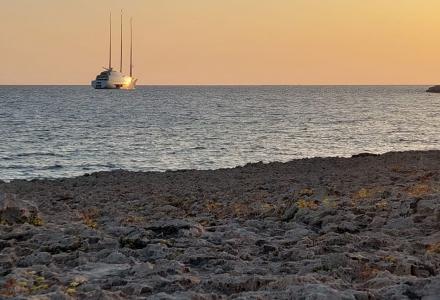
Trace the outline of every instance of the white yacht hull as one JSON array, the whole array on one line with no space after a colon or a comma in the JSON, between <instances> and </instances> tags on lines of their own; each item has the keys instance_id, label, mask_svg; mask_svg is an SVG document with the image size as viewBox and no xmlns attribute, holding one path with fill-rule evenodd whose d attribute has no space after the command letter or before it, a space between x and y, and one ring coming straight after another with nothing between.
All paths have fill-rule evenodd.
<instances>
[{"instance_id":1,"label":"white yacht hull","mask_svg":"<svg viewBox=\"0 0 440 300\"><path fill-rule=\"evenodd\" d=\"M117 83L109 81L95 80L92 81L91 84L94 89L122 89L131 90L136 88L136 84L137 80L133 78L129 83Z\"/></svg>"},{"instance_id":2,"label":"white yacht hull","mask_svg":"<svg viewBox=\"0 0 440 300\"><path fill-rule=\"evenodd\" d=\"M130 90L135 89L136 85L137 79L129 76L126 76L119 72L115 71L111 69L107 69L98 75L95 80L91 82L92 87L96 89L123 89Z\"/></svg>"}]
</instances>

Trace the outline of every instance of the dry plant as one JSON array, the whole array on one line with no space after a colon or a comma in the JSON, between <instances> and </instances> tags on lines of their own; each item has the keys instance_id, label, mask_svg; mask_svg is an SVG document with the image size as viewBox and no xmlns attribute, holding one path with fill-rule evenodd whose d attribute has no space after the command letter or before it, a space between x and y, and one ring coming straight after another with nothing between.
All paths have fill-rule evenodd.
<instances>
[{"instance_id":1,"label":"dry plant","mask_svg":"<svg viewBox=\"0 0 440 300\"><path fill-rule=\"evenodd\" d=\"M314 210L318 209L319 205L319 202L315 200L311 200L299 199L296 204L298 208L303 209L309 209Z\"/></svg>"},{"instance_id":2,"label":"dry plant","mask_svg":"<svg viewBox=\"0 0 440 300\"><path fill-rule=\"evenodd\" d=\"M419 183L409 187L405 190L408 194L409 196L416 197L422 197L428 195L432 193L432 189L431 188L428 184L424 183Z\"/></svg>"},{"instance_id":3,"label":"dry plant","mask_svg":"<svg viewBox=\"0 0 440 300\"><path fill-rule=\"evenodd\" d=\"M360 274L360 278L363 280L369 280L375 277L377 277L376 276L380 270L374 267L369 266L368 264L364 264L362 267Z\"/></svg>"},{"instance_id":4,"label":"dry plant","mask_svg":"<svg viewBox=\"0 0 440 300\"><path fill-rule=\"evenodd\" d=\"M354 199L359 200L359 199L363 199L372 197L374 193L372 189L362 188L361 189L357 191L354 195Z\"/></svg>"},{"instance_id":5,"label":"dry plant","mask_svg":"<svg viewBox=\"0 0 440 300\"><path fill-rule=\"evenodd\" d=\"M428 253L436 254L440 254L440 242L436 242L438 243L432 244L427 246L426 249Z\"/></svg>"},{"instance_id":6,"label":"dry plant","mask_svg":"<svg viewBox=\"0 0 440 300\"><path fill-rule=\"evenodd\" d=\"M95 208L90 208L86 210L85 210L80 213L80 216L84 224L89 227L93 229L96 229L98 225L97 220L97 219L99 216L99 211Z\"/></svg>"},{"instance_id":7,"label":"dry plant","mask_svg":"<svg viewBox=\"0 0 440 300\"><path fill-rule=\"evenodd\" d=\"M124 225L137 225L144 224L146 221L145 217L141 216L128 216L122 220L121 223Z\"/></svg>"}]
</instances>

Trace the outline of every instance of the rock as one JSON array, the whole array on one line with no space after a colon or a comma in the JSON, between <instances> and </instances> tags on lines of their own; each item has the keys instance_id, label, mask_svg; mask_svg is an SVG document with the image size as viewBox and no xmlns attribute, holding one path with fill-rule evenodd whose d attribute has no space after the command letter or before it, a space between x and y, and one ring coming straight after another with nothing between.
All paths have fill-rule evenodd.
<instances>
[{"instance_id":1,"label":"rock","mask_svg":"<svg viewBox=\"0 0 440 300\"><path fill-rule=\"evenodd\" d=\"M83 246L83 242L80 237L74 236L66 236L62 234L58 233L53 235L48 240L44 241L40 248L43 252L48 252L51 254L57 254L65 252L71 252L79 249Z\"/></svg>"},{"instance_id":2,"label":"rock","mask_svg":"<svg viewBox=\"0 0 440 300\"><path fill-rule=\"evenodd\" d=\"M337 290L324 285L314 284L298 285L290 285L286 290L265 290L258 292L247 292L234 295L234 299L246 300L247 299L265 299L300 300L304 299L311 300L354 300L363 299L362 297L365 293L356 292L348 290ZM370 299L367 294L366 300ZM355 297L360 296L360 299Z\"/></svg>"},{"instance_id":3,"label":"rock","mask_svg":"<svg viewBox=\"0 0 440 300\"><path fill-rule=\"evenodd\" d=\"M379 216L375 216L372 221L370 225L373 228L380 228L384 226L386 224L387 220L386 218Z\"/></svg>"},{"instance_id":4,"label":"rock","mask_svg":"<svg viewBox=\"0 0 440 300\"><path fill-rule=\"evenodd\" d=\"M401 283L391 286L389 286L380 290L379 291L380 295L386 299L422 299L420 295L420 291L414 288L413 284L412 283L408 281L409 282Z\"/></svg>"},{"instance_id":5,"label":"rock","mask_svg":"<svg viewBox=\"0 0 440 300\"><path fill-rule=\"evenodd\" d=\"M119 241L120 247L125 247L133 249L141 249L146 247L149 243L150 242L147 233L144 231L136 228L134 229L130 229L132 230L125 234L127 235L121 236L119 237Z\"/></svg>"},{"instance_id":6,"label":"rock","mask_svg":"<svg viewBox=\"0 0 440 300\"><path fill-rule=\"evenodd\" d=\"M144 263L138 263L131 268L130 271L133 275L134 273L136 277L141 278L145 277L152 274L154 269L154 265L148 262Z\"/></svg>"},{"instance_id":7,"label":"rock","mask_svg":"<svg viewBox=\"0 0 440 300\"><path fill-rule=\"evenodd\" d=\"M293 204L287 209L282 217L282 220L286 222L287 222L293 219L298 211L298 206L295 204Z\"/></svg>"},{"instance_id":8,"label":"rock","mask_svg":"<svg viewBox=\"0 0 440 300\"><path fill-rule=\"evenodd\" d=\"M296 295L292 298L300 299L321 300L356 300L355 296L354 296L353 292L349 291L342 291L334 289L324 285L318 284L309 284L299 287L292 287L290 290L291 296Z\"/></svg>"},{"instance_id":9,"label":"rock","mask_svg":"<svg viewBox=\"0 0 440 300\"><path fill-rule=\"evenodd\" d=\"M179 232L181 230L189 230L192 226L192 224L184 220L162 220L164 221L159 221L147 227L146 229L149 230L153 231L156 235L156 236L163 237L176 236Z\"/></svg>"},{"instance_id":10,"label":"rock","mask_svg":"<svg viewBox=\"0 0 440 300\"><path fill-rule=\"evenodd\" d=\"M438 198L434 198L436 199L424 199L417 202L417 213L420 214L427 215L431 215L435 213L435 211L439 209L440 207L440 199Z\"/></svg>"},{"instance_id":11,"label":"rock","mask_svg":"<svg viewBox=\"0 0 440 300\"><path fill-rule=\"evenodd\" d=\"M414 223L412 219L410 218L406 218L403 217L399 218L388 220L387 224L384 226L383 227L383 228L390 229L395 229L399 230L410 229L414 228Z\"/></svg>"},{"instance_id":12,"label":"rock","mask_svg":"<svg viewBox=\"0 0 440 300\"><path fill-rule=\"evenodd\" d=\"M295 229L291 229L285 232L284 237L287 241L292 242L297 242L302 239L306 237L312 237L316 235L314 232L308 229L303 226L298 225Z\"/></svg>"},{"instance_id":13,"label":"rock","mask_svg":"<svg viewBox=\"0 0 440 300\"><path fill-rule=\"evenodd\" d=\"M139 255L143 262L148 262L148 261L152 262L156 260L165 258L168 256L169 252L168 247L162 244L150 244L145 247L145 248L138 251Z\"/></svg>"},{"instance_id":14,"label":"rock","mask_svg":"<svg viewBox=\"0 0 440 300\"><path fill-rule=\"evenodd\" d=\"M113 277L120 277L128 272L131 266L127 264L117 264L95 263L90 263L85 265L77 267L73 270L75 274L80 274L86 278L90 281L96 280L100 280L104 278Z\"/></svg>"},{"instance_id":15,"label":"rock","mask_svg":"<svg viewBox=\"0 0 440 300\"><path fill-rule=\"evenodd\" d=\"M434 85L436 86L429 87L426 92L431 93L440 93L440 85Z\"/></svg>"},{"instance_id":16,"label":"rock","mask_svg":"<svg viewBox=\"0 0 440 300\"><path fill-rule=\"evenodd\" d=\"M365 287L369 288L370 289L379 290L385 287L392 286L398 283L399 281L398 277L392 274L388 271L384 271L382 272L378 272L376 276L365 283Z\"/></svg>"},{"instance_id":17,"label":"rock","mask_svg":"<svg viewBox=\"0 0 440 300\"><path fill-rule=\"evenodd\" d=\"M52 259L52 257L50 253L46 252L36 252L38 253L34 253L31 255L27 256L19 261L17 264L18 267L27 267L35 265L47 265L51 263Z\"/></svg>"},{"instance_id":18,"label":"rock","mask_svg":"<svg viewBox=\"0 0 440 300\"><path fill-rule=\"evenodd\" d=\"M33 202L20 199L16 196L12 194L4 194L0 192L0 224L5 224L10 225L28 223L37 226L41 226L43 221L40 215L37 206Z\"/></svg>"},{"instance_id":19,"label":"rock","mask_svg":"<svg viewBox=\"0 0 440 300\"><path fill-rule=\"evenodd\" d=\"M1 277L5 276L11 272L14 265L14 264L11 258L5 255L0 255L0 277Z\"/></svg>"},{"instance_id":20,"label":"rock","mask_svg":"<svg viewBox=\"0 0 440 300\"><path fill-rule=\"evenodd\" d=\"M205 232L205 230L203 226L199 224L194 224L196 225L190 225L192 226L188 229L182 229L181 233L182 231L183 236L188 237L198 238L202 236Z\"/></svg>"},{"instance_id":21,"label":"rock","mask_svg":"<svg viewBox=\"0 0 440 300\"><path fill-rule=\"evenodd\" d=\"M11 245L12 244L8 241L4 240L0 240L0 252L7 247L10 247Z\"/></svg>"},{"instance_id":22,"label":"rock","mask_svg":"<svg viewBox=\"0 0 440 300\"><path fill-rule=\"evenodd\" d=\"M423 300L436 300L440 298L440 277L438 274L436 277L432 277L429 281L429 283L422 288L424 289L421 289L420 294L421 295Z\"/></svg>"},{"instance_id":23,"label":"rock","mask_svg":"<svg viewBox=\"0 0 440 300\"><path fill-rule=\"evenodd\" d=\"M203 290L208 291L213 290L222 294L228 295L232 295L244 292L251 291L255 291L266 286L275 280L269 278L257 276L239 276L235 277L224 275L219 275L216 280L209 280L204 282Z\"/></svg>"},{"instance_id":24,"label":"rock","mask_svg":"<svg viewBox=\"0 0 440 300\"><path fill-rule=\"evenodd\" d=\"M121 253L119 252L112 252L111 254L107 256L104 260L105 263L112 264L125 264L130 263L130 259Z\"/></svg>"},{"instance_id":25,"label":"rock","mask_svg":"<svg viewBox=\"0 0 440 300\"><path fill-rule=\"evenodd\" d=\"M0 224L0 298L6 294L16 299L239 299L438 299L440 282L440 205L438 185L440 181L440 151L391 153L378 156L362 155L355 158L321 158L297 160L285 163L255 164L225 170L136 173L124 171L102 172L76 178L30 181L17 180L0 185L2 212L8 219ZM42 227L26 221L33 210L46 219Z\"/></svg>"},{"instance_id":26,"label":"rock","mask_svg":"<svg viewBox=\"0 0 440 300\"><path fill-rule=\"evenodd\" d=\"M120 293L101 290L94 290L94 291L86 293L78 293L77 296L78 299L91 299L110 300L121 300L125 298L120 294Z\"/></svg>"},{"instance_id":27,"label":"rock","mask_svg":"<svg viewBox=\"0 0 440 300\"><path fill-rule=\"evenodd\" d=\"M379 154L369 153L359 153L361 154L352 155L352 158L356 158L369 157L377 157L378 155Z\"/></svg>"}]
</instances>

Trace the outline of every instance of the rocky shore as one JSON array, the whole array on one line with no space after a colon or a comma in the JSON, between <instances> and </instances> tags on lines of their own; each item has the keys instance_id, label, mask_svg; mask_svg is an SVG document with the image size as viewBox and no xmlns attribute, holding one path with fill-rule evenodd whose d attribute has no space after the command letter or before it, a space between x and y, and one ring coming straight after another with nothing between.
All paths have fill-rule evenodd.
<instances>
[{"instance_id":1,"label":"rocky shore","mask_svg":"<svg viewBox=\"0 0 440 300\"><path fill-rule=\"evenodd\" d=\"M429 87L426 92L431 93L440 93L440 85L434 85L436 86Z\"/></svg>"},{"instance_id":2,"label":"rocky shore","mask_svg":"<svg viewBox=\"0 0 440 300\"><path fill-rule=\"evenodd\" d=\"M1 182L0 190L0 298L29 299L423 299L440 299L440 151L390 153L379 156L364 154L349 158L320 158L296 160L287 163L251 164L241 167L211 171L183 171L159 173L139 173L123 171L105 172L67 179Z\"/></svg>"}]
</instances>

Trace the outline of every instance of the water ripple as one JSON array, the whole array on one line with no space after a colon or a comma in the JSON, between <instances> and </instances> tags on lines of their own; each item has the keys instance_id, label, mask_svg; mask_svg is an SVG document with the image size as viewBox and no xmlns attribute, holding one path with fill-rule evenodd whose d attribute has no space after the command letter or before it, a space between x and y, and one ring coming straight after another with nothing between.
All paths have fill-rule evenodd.
<instances>
[{"instance_id":1,"label":"water ripple","mask_svg":"<svg viewBox=\"0 0 440 300\"><path fill-rule=\"evenodd\" d=\"M238 166L251 162L285 161L296 158L319 156L348 156L362 152L380 153L395 150L439 149L440 123L440 96L424 93L425 87L418 86L298 87L278 86L240 87L142 87L130 93L118 91L96 91L88 87L38 87L32 86L0 87L0 179L59 177L81 175L85 173L118 168L139 171L158 171L195 168L210 169Z\"/></svg>"}]
</instances>

